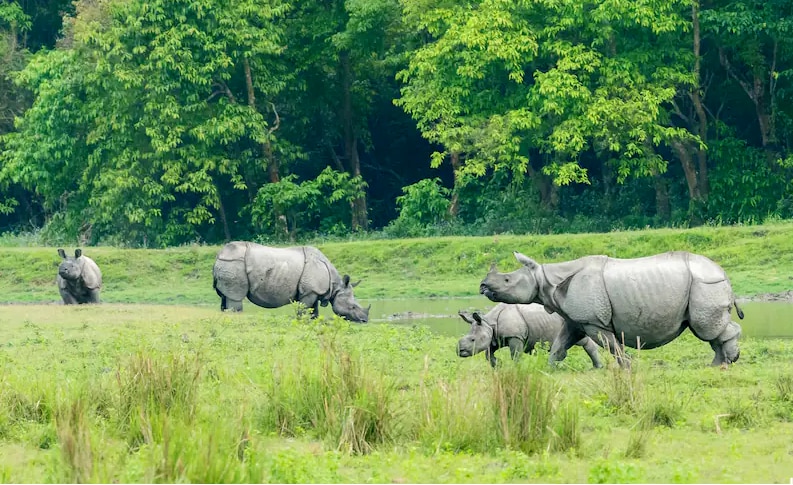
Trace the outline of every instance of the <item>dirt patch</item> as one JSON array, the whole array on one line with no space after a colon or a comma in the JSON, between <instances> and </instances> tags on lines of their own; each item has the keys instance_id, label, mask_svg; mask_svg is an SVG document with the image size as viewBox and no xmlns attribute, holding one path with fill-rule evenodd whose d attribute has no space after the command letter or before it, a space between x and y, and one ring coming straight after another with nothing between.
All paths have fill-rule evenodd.
<instances>
[{"instance_id":1,"label":"dirt patch","mask_svg":"<svg viewBox=\"0 0 793 485\"><path fill-rule=\"evenodd\" d=\"M782 302L793 303L793 290L788 290L788 291L773 293L767 293L750 296L746 296L736 299L738 303L747 302Z\"/></svg>"}]
</instances>

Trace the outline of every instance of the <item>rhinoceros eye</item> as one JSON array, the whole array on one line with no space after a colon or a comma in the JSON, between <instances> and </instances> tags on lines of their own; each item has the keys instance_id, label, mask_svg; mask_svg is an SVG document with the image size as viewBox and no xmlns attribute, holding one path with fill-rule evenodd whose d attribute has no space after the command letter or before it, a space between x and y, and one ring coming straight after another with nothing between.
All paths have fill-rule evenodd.
<instances>
[{"instance_id":1,"label":"rhinoceros eye","mask_svg":"<svg viewBox=\"0 0 793 485\"><path fill-rule=\"evenodd\" d=\"M506 284L507 283L509 283L509 279L507 276L505 279Z\"/></svg>"}]
</instances>

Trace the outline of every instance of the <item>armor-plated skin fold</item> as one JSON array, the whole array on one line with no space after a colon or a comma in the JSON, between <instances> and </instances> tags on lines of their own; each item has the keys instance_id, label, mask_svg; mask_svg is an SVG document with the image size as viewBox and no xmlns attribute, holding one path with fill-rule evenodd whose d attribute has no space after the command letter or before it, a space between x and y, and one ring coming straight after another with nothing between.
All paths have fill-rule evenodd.
<instances>
[{"instance_id":1,"label":"armor-plated skin fold","mask_svg":"<svg viewBox=\"0 0 793 485\"><path fill-rule=\"evenodd\" d=\"M220 250L213 268L213 286L220 297L222 310L242 311L242 300L247 297L252 303L265 308L278 308L296 300L313 309L312 317L318 316L318 306L331 303L334 313L352 321L367 322L369 309L360 307L354 298L353 289L358 283L351 283L348 274L342 277L330 261L316 248L309 246L281 248L270 247L250 242L235 241L227 244Z\"/></svg>"},{"instance_id":2,"label":"armor-plated skin fold","mask_svg":"<svg viewBox=\"0 0 793 485\"><path fill-rule=\"evenodd\" d=\"M706 257L692 253L676 251L636 259L620 259L603 256L589 256L561 263L541 264L516 251L514 256L524 266L510 273L498 273L493 265L480 286L480 292L493 301L512 303L540 303L549 312L559 313L566 323L553 343L550 358L552 362L564 359L567 350L584 335L615 352L622 345L633 348L651 349L670 343L688 327L701 340L709 342L715 353L713 365L734 363L739 357L738 341L742 328L730 318L733 305L740 319L744 314L736 303L729 279L721 267Z\"/></svg>"}]
</instances>

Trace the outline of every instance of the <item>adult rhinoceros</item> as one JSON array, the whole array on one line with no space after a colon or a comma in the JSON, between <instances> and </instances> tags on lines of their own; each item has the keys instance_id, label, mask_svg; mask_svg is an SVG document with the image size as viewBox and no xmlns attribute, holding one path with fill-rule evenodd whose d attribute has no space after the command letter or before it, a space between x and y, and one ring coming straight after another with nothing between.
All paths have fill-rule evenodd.
<instances>
[{"instance_id":1,"label":"adult rhinoceros","mask_svg":"<svg viewBox=\"0 0 793 485\"><path fill-rule=\"evenodd\" d=\"M64 249L58 249L58 253L62 260L58 268L58 273L56 277L56 283L64 304L76 304L99 303L102 284L102 274L97 264L90 258L82 254L82 250L77 248L73 258L66 255Z\"/></svg>"},{"instance_id":2,"label":"adult rhinoceros","mask_svg":"<svg viewBox=\"0 0 793 485\"><path fill-rule=\"evenodd\" d=\"M736 303L729 279L721 267L706 257L686 252L671 252L635 259L619 259L602 256L589 256L571 261L552 264L540 264L516 251L514 256L524 266L510 273L497 273L494 264L480 286L480 292L493 301L512 303L542 303L548 312L557 312L566 322L552 344L549 360L553 363L565 359L567 349L586 335L615 353L620 343L633 348L656 348L672 341L688 328L701 340L709 342L715 353L712 365L728 364L737 361L739 355L738 340L741 334L741 326L731 320L731 308L734 304L739 317L744 318Z\"/></svg>"},{"instance_id":3,"label":"adult rhinoceros","mask_svg":"<svg viewBox=\"0 0 793 485\"><path fill-rule=\"evenodd\" d=\"M342 277L330 261L316 248L309 246L278 248L264 246L256 243L236 241L226 244L217 255L213 270L213 285L221 300L221 310L242 311L242 300L247 297L252 303L265 308L277 308L296 300L313 309L312 317L317 317L319 304L326 306L329 301L335 313L352 321L367 322L369 310L359 306L354 298L353 289L358 283L350 284L350 278L347 274Z\"/></svg>"}]
</instances>

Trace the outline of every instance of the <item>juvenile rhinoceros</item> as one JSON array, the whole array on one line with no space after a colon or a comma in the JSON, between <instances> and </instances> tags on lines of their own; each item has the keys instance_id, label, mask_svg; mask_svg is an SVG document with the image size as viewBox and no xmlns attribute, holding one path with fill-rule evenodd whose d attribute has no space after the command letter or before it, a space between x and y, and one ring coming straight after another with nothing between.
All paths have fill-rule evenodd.
<instances>
[{"instance_id":1,"label":"juvenile rhinoceros","mask_svg":"<svg viewBox=\"0 0 793 485\"><path fill-rule=\"evenodd\" d=\"M605 256L589 256L571 261L552 264L540 264L516 251L514 256L524 266L510 273L497 273L494 264L480 286L480 292L493 301L512 303L542 303L548 312L557 312L566 321L553 343L549 359L552 363L564 359L568 348L587 335L617 355L619 363L627 365L617 354L618 344L634 348L652 349L667 344L688 328L701 340L709 342L715 353L712 365L728 364L737 361L739 354L738 340L741 334L741 326L731 320L731 307L735 305L738 316L743 319L743 313L736 304L730 281L722 268L707 257L686 252L671 252L635 259L618 259Z\"/></svg>"},{"instance_id":2,"label":"juvenile rhinoceros","mask_svg":"<svg viewBox=\"0 0 793 485\"><path fill-rule=\"evenodd\" d=\"M227 244L220 250L213 268L213 285L221 300L221 310L242 311L242 300L247 297L252 303L265 308L277 308L288 304L292 301L298 301L313 309L312 317L317 317L319 303L325 306L330 302L335 313L352 321L364 322L368 320L369 308L364 309L354 300L353 289L358 283L350 284L350 278L347 274L342 277L330 261L316 248L309 246L274 248L250 242L235 241Z\"/></svg>"},{"instance_id":3,"label":"juvenile rhinoceros","mask_svg":"<svg viewBox=\"0 0 793 485\"><path fill-rule=\"evenodd\" d=\"M563 326L565 320L556 313L548 314L540 304L512 304L500 303L483 316L476 312L472 314L460 311L459 316L471 325L470 331L459 340L457 348L458 357L470 357L482 351L486 351L485 356L495 368L497 361L494 354L500 348L508 346L513 359L517 359L521 353L531 353L538 342L552 342ZM589 356L595 368L602 367L598 353L597 346L589 337L585 337L574 343L583 347Z\"/></svg>"},{"instance_id":4,"label":"juvenile rhinoceros","mask_svg":"<svg viewBox=\"0 0 793 485\"><path fill-rule=\"evenodd\" d=\"M59 265L56 281L60 294L65 304L99 303L99 297L102 284L102 274L97 264L89 257L82 255L82 249L76 249L74 257L67 256L64 249L58 249L58 253L62 260Z\"/></svg>"}]
</instances>

